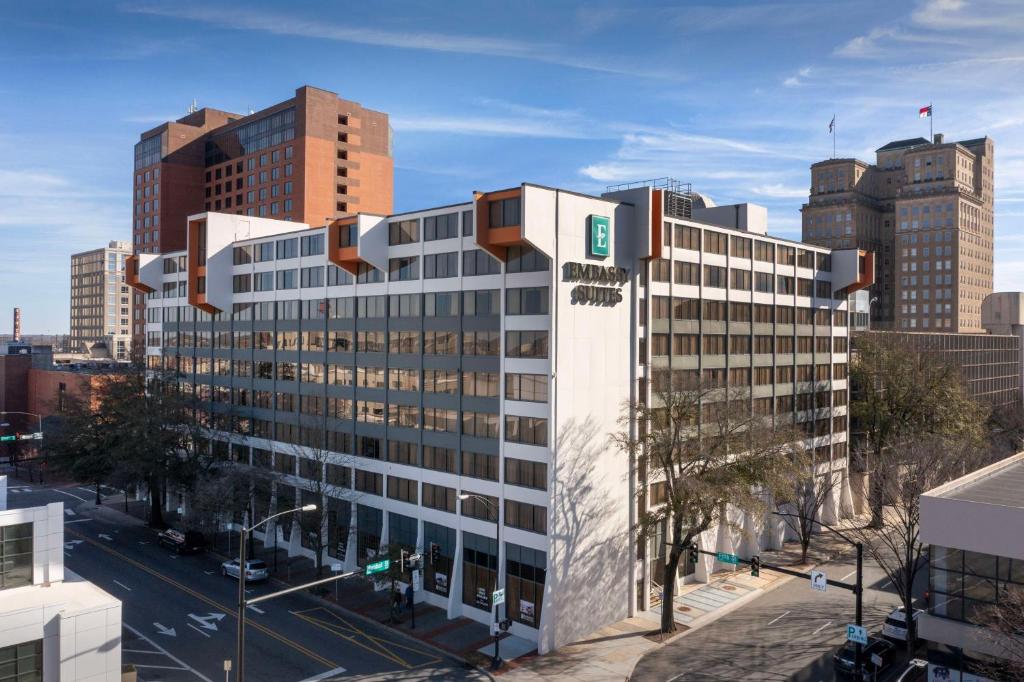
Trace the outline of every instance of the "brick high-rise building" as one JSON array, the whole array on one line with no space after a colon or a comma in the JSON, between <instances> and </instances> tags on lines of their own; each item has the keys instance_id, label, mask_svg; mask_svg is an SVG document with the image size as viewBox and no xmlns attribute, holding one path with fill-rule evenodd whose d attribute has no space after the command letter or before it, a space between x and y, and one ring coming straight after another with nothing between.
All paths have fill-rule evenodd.
<instances>
[{"instance_id":1,"label":"brick high-rise building","mask_svg":"<svg viewBox=\"0 0 1024 682\"><path fill-rule=\"evenodd\" d=\"M102 354L105 346L110 358L125 360L129 359L131 348L131 315L133 294L129 292L124 271L125 259L132 254L131 245L125 241L110 241L107 247L71 255L70 318L69 348L75 353Z\"/></svg>"},{"instance_id":2,"label":"brick high-rise building","mask_svg":"<svg viewBox=\"0 0 1024 682\"><path fill-rule=\"evenodd\" d=\"M208 108L196 109L177 121L169 121L143 133L135 148L133 183L133 239L135 252L153 253L184 249L187 216L207 211L240 214L318 225L355 213L391 214L393 204L393 167L388 116L318 88L304 86L297 89L294 97L246 116ZM134 333L142 334L140 300L136 317Z\"/></svg>"},{"instance_id":3,"label":"brick high-rise building","mask_svg":"<svg viewBox=\"0 0 1024 682\"><path fill-rule=\"evenodd\" d=\"M940 133L930 142L922 137L891 142L879 148L875 165L851 158L832 159L812 164L810 199L802 208L803 241L833 248L858 248L876 252L876 283L871 292L871 318L873 327L903 330L969 332L981 332L981 301L993 290L994 186L994 143L989 137L946 143Z\"/></svg>"}]
</instances>

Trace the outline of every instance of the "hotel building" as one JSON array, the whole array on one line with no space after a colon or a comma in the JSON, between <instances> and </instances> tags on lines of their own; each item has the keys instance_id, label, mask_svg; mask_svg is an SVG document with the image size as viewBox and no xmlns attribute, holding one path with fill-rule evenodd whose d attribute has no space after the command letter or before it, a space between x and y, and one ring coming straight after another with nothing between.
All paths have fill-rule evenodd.
<instances>
[{"instance_id":1,"label":"hotel building","mask_svg":"<svg viewBox=\"0 0 1024 682\"><path fill-rule=\"evenodd\" d=\"M134 150L133 195L133 240L136 253L170 252L185 248L185 227L188 216L205 211L261 217L319 225L356 212L387 213L392 211L393 166L388 116L318 88L303 86L289 99L245 116L209 108L195 109L182 118L162 124L143 133ZM142 334L140 319L134 333Z\"/></svg>"},{"instance_id":2,"label":"hotel building","mask_svg":"<svg viewBox=\"0 0 1024 682\"><path fill-rule=\"evenodd\" d=\"M628 457L609 442L627 400L657 401L652 382L660 368L711 385L749 389L752 411L802 422L822 470L835 477L836 489L822 514L833 519L852 508L847 472L847 295L873 281L873 255L853 249L838 251L769 237L764 211L747 205L727 211L694 208L691 197L666 186L643 185L594 197L525 183L506 190L476 194L465 203L393 215L362 213L323 226L212 212L189 216L183 251L132 256L127 281L146 295L146 352L150 370L176 376L182 390L194 394L213 421L215 453L274 474L273 482L254 491L257 519L299 501L325 504L329 512L327 561L355 569L385 545L440 551L440 562L427 565L422 598L455 616L491 621L491 590L503 585L513 633L536 642L542 653L638 612L656 610L663 542L639 547L633 529L644 506L660 504L656 485L642 495ZM747 555L781 542L781 524L745 518L742 533L722 525L701 537L703 546ZM311 554L301 533L282 528L268 531L298 553ZM681 569L679 581L705 580L715 566L704 560ZM312 500L306 482L314 478L330 486L324 500Z\"/></svg>"},{"instance_id":3,"label":"hotel building","mask_svg":"<svg viewBox=\"0 0 1024 682\"><path fill-rule=\"evenodd\" d=\"M835 248L856 248L876 252L878 281L870 293L872 328L905 331L982 332L981 302L993 289L994 189L994 141L987 137L946 143L942 134L936 134L931 142L923 138L893 141L877 149L875 165L853 158L830 159L812 164L810 197L802 209L803 241Z\"/></svg>"}]
</instances>

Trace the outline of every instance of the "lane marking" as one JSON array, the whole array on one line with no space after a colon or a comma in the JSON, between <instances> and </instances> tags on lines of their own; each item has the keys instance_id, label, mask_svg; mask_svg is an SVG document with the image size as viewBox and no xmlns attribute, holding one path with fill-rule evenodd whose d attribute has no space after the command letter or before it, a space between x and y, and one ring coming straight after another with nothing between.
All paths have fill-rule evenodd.
<instances>
[{"instance_id":1,"label":"lane marking","mask_svg":"<svg viewBox=\"0 0 1024 682\"><path fill-rule=\"evenodd\" d=\"M234 607L226 607L215 600L191 588L168 577L152 568L121 553L109 546L72 529L66 529L67 533L78 536L84 541L89 543L141 570L217 609L225 612L233 618L238 618ZM247 625L277 640L309 658L318 662L330 669L337 667L337 663L324 657L268 627L254 621L247 621Z\"/></svg>"},{"instance_id":2,"label":"lane marking","mask_svg":"<svg viewBox=\"0 0 1024 682\"><path fill-rule=\"evenodd\" d=\"M134 663L133 666L137 668L162 669L167 670L187 670L186 668L167 666L156 665L148 664L142 664Z\"/></svg>"},{"instance_id":3,"label":"lane marking","mask_svg":"<svg viewBox=\"0 0 1024 682\"><path fill-rule=\"evenodd\" d=\"M307 678L300 682L316 682L322 680L326 680L333 677L342 675L347 671L342 666L333 670L330 670L315 676Z\"/></svg>"},{"instance_id":4,"label":"lane marking","mask_svg":"<svg viewBox=\"0 0 1024 682\"><path fill-rule=\"evenodd\" d=\"M892 584L892 580L888 580L880 586L879 589L884 589L888 586Z\"/></svg>"},{"instance_id":5,"label":"lane marking","mask_svg":"<svg viewBox=\"0 0 1024 682\"><path fill-rule=\"evenodd\" d=\"M182 666L182 669L189 671L205 682L213 682L213 681L175 656L151 639L126 623L122 623L123 627L161 652L174 662Z\"/></svg>"},{"instance_id":6,"label":"lane marking","mask_svg":"<svg viewBox=\"0 0 1024 682\"><path fill-rule=\"evenodd\" d=\"M122 648L122 653L152 654L157 655L162 653L158 651L149 650L132 649Z\"/></svg>"},{"instance_id":7,"label":"lane marking","mask_svg":"<svg viewBox=\"0 0 1024 682\"><path fill-rule=\"evenodd\" d=\"M121 587L126 590L130 592L132 591L132 589L120 582L116 580L113 580L113 582Z\"/></svg>"},{"instance_id":8,"label":"lane marking","mask_svg":"<svg viewBox=\"0 0 1024 682\"><path fill-rule=\"evenodd\" d=\"M812 635L816 635L818 634L823 630L831 625L832 625L832 621L828 621L813 632Z\"/></svg>"},{"instance_id":9,"label":"lane marking","mask_svg":"<svg viewBox=\"0 0 1024 682\"><path fill-rule=\"evenodd\" d=\"M90 518L78 518L80 519L67 520L63 523L67 524L87 522L94 520Z\"/></svg>"},{"instance_id":10,"label":"lane marking","mask_svg":"<svg viewBox=\"0 0 1024 682\"><path fill-rule=\"evenodd\" d=\"M83 502L87 502L88 500L61 489L54 488L53 491L54 492L66 495L74 498L79 500Z\"/></svg>"},{"instance_id":11,"label":"lane marking","mask_svg":"<svg viewBox=\"0 0 1024 682\"><path fill-rule=\"evenodd\" d=\"M188 626L205 637L210 639L211 635L210 634L190 623L187 623Z\"/></svg>"},{"instance_id":12,"label":"lane marking","mask_svg":"<svg viewBox=\"0 0 1024 682\"><path fill-rule=\"evenodd\" d=\"M301 611L289 611L290 613L335 635L380 656L387 658L409 670L426 666L441 660L432 652L415 648L400 642L369 634L347 620L341 615L322 607L316 607ZM399 649L404 649L412 654L427 659L420 663L411 663L394 652ZM317 612L323 613L331 619L316 616ZM356 637L361 637L367 641L361 641Z\"/></svg>"},{"instance_id":13,"label":"lane marking","mask_svg":"<svg viewBox=\"0 0 1024 682\"><path fill-rule=\"evenodd\" d=\"M849 573L841 578L840 577L840 581L844 581L857 573L856 569L855 569Z\"/></svg>"},{"instance_id":14,"label":"lane marking","mask_svg":"<svg viewBox=\"0 0 1024 682\"><path fill-rule=\"evenodd\" d=\"M791 613L791 611L786 611L768 623L769 626L772 625L783 618L787 615Z\"/></svg>"},{"instance_id":15,"label":"lane marking","mask_svg":"<svg viewBox=\"0 0 1024 682\"><path fill-rule=\"evenodd\" d=\"M248 608L262 615L265 615L265 611L254 605L250 605L246 608Z\"/></svg>"}]
</instances>

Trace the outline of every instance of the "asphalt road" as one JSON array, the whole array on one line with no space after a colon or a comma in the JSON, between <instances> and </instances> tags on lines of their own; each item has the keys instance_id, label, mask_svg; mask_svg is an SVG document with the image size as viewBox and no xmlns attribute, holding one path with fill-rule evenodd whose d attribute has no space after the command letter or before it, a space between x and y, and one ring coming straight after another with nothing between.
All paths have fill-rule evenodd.
<instances>
[{"instance_id":1,"label":"asphalt road","mask_svg":"<svg viewBox=\"0 0 1024 682\"><path fill-rule=\"evenodd\" d=\"M852 592L831 586L823 593L811 591L809 581L795 578L743 607L645 656L637 665L631 678L637 682L735 682L740 680L808 682L821 682L836 679L832 663L833 652L845 641L847 624L854 622L855 600ZM864 560L865 584L863 608L864 623L871 634L878 634L887 614L899 605L899 600L881 569L867 555ZM824 567L829 579L855 581L855 563L852 558L834 561ZM895 673L895 666L879 678L879 682Z\"/></svg>"},{"instance_id":2,"label":"asphalt road","mask_svg":"<svg viewBox=\"0 0 1024 682\"><path fill-rule=\"evenodd\" d=\"M212 556L178 556L158 546L154 530L128 523L114 515L91 512L93 496L86 488L25 485L9 479L8 507L17 508L56 502L65 502L65 566L122 600L124 629L123 662L136 664L141 681L214 682L225 679L224 660L235 658L237 582L220 574L220 560ZM360 619L303 593L293 593L249 608L246 632L246 679L255 682L278 682L344 679L488 679L482 672L465 669L461 663L383 626ZM281 589L277 584L255 584L249 594L255 596Z\"/></svg>"}]
</instances>

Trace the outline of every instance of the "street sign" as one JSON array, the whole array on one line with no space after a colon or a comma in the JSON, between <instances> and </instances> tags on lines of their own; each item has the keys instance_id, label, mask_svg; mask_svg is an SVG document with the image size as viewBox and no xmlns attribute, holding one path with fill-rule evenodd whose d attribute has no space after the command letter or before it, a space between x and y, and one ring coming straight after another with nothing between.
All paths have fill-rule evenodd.
<instances>
[{"instance_id":1,"label":"street sign","mask_svg":"<svg viewBox=\"0 0 1024 682\"><path fill-rule=\"evenodd\" d=\"M505 589L496 589L492 594L492 603L496 606L505 603Z\"/></svg>"},{"instance_id":2,"label":"street sign","mask_svg":"<svg viewBox=\"0 0 1024 682\"><path fill-rule=\"evenodd\" d=\"M18 439L21 440L34 440L35 438L35 434L31 433L26 433L22 434L18 434Z\"/></svg>"},{"instance_id":3,"label":"street sign","mask_svg":"<svg viewBox=\"0 0 1024 682\"><path fill-rule=\"evenodd\" d=\"M5 442L14 441L18 440L16 435L3 435L1 436L0 437L0 442Z\"/></svg>"},{"instance_id":4,"label":"street sign","mask_svg":"<svg viewBox=\"0 0 1024 682\"><path fill-rule=\"evenodd\" d=\"M717 560L724 563L739 564L739 559L736 555L727 553L719 552L716 556Z\"/></svg>"},{"instance_id":5,"label":"street sign","mask_svg":"<svg viewBox=\"0 0 1024 682\"><path fill-rule=\"evenodd\" d=\"M32 434L34 440L42 440L43 438L43 433L41 432L36 432Z\"/></svg>"},{"instance_id":6,"label":"street sign","mask_svg":"<svg viewBox=\"0 0 1024 682\"><path fill-rule=\"evenodd\" d=\"M852 624L848 624L847 629L847 640L858 644L866 645L868 641L868 636L867 629L864 627Z\"/></svg>"},{"instance_id":7,"label":"street sign","mask_svg":"<svg viewBox=\"0 0 1024 682\"><path fill-rule=\"evenodd\" d=\"M344 570L344 566L341 564L332 564L331 567L332 572L340 572Z\"/></svg>"},{"instance_id":8,"label":"street sign","mask_svg":"<svg viewBox=\"0 0 1024 682\"><path fill-rule=\"evenodd\" d=\"M385 572L390 568L390 559L385 559L380 561L369 563L367 564L365 569L366 575L370 575Z\"/></svg>"},{"instance_id":9,"label":"street sign","mask_svg":"<svg viewBox=\"0 0 1024 682\"><path fill-rule=\"evenodd\" d=\"M811 590L822 592L827 592L827 577L825 572L813 570L810 573L810 578Z\"/></svg>"},{"instance_id":10,"label":"street sign","mask_svg":"<svg viewBox=\"0 0 1024 682\"><path fill-rule=\"evenodd\" d=\"M883 665L883 661L882 657L878 654L871 654L871 661L875 666L879 668Z\"/></svg>"},{"instance_id":11,"label":"street sign","mask_svg":"<svg viewBox=\"0 0 1024 682\"><path fill-rule=\"evenodd\" d=\"M412 578L413 590L418 592L423 590L423 573L421 569L417 569L412 571Z\"/></svg>"}]
</instances>

